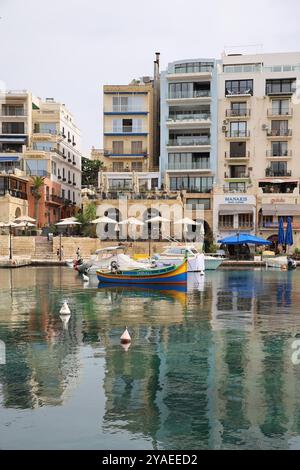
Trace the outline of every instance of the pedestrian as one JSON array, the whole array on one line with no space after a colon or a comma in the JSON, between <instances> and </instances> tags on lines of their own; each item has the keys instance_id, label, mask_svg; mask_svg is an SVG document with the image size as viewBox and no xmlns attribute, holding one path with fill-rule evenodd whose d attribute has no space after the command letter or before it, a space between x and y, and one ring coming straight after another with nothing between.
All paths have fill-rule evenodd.
<instances>
[{"instance_id":1,"label":"pedestrian","mask_svg":"<svg viewBox=\"0 0 300 470\"><path fill-rule=\"evenodd\" d=\"M60 259L60 250L61 249L57 248L57 252L56 252L58 260Z\"/></svg>"},{"instance_id":2,"label":"pedestrian","mask_svg":"<svg viewBox=\"0 0 300 470\"><path fill-rule=\"evenodd\" d=\"M81 252L79 246L76 251L77 259L78 260L82 259L81 258Z\"/></svg>"}]
</instances>

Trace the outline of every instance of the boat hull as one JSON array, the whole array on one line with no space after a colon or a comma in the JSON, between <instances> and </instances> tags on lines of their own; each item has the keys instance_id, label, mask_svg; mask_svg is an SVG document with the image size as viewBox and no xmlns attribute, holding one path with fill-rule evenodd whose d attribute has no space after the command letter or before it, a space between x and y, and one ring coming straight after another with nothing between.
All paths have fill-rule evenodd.
<instances>
[{"instance_id":1,"label":"boat hull","mask_svg":"<svg viewBox=\"0 0 300 470\"><path fill-rule=\"evenodd\" d=\"M133 285L142 284L187 284L187 263L185 260L181 265L158 269L138 271L123 271L119 273L108 273L101 271L97 271L98 280L103 283L120 283L127 284L129 283Z\"/></svg>"}]
</instances>

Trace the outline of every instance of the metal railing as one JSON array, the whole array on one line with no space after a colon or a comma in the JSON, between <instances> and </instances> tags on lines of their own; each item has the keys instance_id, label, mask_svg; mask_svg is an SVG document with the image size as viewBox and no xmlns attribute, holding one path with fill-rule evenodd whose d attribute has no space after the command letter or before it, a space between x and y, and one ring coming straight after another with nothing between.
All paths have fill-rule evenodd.
<instances>
[{"instance_id":1,"label":"metal railing","mask_svg":"<svg viewBox=\"0 0 300 470\"><path fill-rule=\"evenodd\" d=\"M23 109L23 110L15 112L16 111L12 112L11 110L6 110L2 109L1 111L0 109L0 117L26 117L28 112Z\"/></svg>"},{"instance_id":2,"label":"metal railing","mask_svg":"<svg viewBox=\"0 0 300 470\"><path fill-rule=\"evenodd\" d=\"M210 170L211 166L210 165L210 161L206 162L197 162L187 163L175 164L169 163L168 166L168 170Z\"/></svg>"},{"instance_id":3,"label":"metal railing","mask_svg":"<svg viewBox=\"0 0 300 470\"><path fill-rule=\"evenodd\" d=\"M246 151L246 154L244 155L231 155L230 152L226 152L225 150L225 158L230 159L249 159L250 157L250 151Z\"/></svg>"},{"instance_id":4,"label":"metal railing","mask_svg":"<svg viewBox=\"0 0 300 470\"><path fill-rule=\"evenodd\" d=\"M179 137L176 139L170 139L167 145L170 146L193 146L210 145L210 137L208 136L199 137L201 136L197 137Z\"/></svg>"},{"instance_id":5,"label":"metal railing","mask_svg":"<svg viewBox=\"0 0 300 470\"><path fill-rule=\"evenodd\" d=\"M128 156L132 156L136 155L147 156L147 151L145 148L141 148L143 149L139 149L137 152L133 152L132 149L128 152L128 153L123 150L119 152L114 150L118 150L116 149L104 149L104 156L116 155L123 156L121 155Z\"/></svg>"},{"instance_id":6,"label":"metal railing","mask_svg":"<svg viewBox=\"0 0 300 470\"><path fill-rule=\"evenodd\" d=\"M292 155L292 150L288 150L281 152L276 152L273 150L267 150L266 152L266 156L269 157L287 157L291 157Z\"/></svg>"},{"instance_id":7,"label":"metal railing","mask_svg":"<svg viewBox=\"0 0 300 470\"><path fill-rule=\"evenodd\" d=\"M273 168L266 168L265 172L265 176L268 177L291 177L292 175L292 174L291 170L280 170L276 171L271 169Z\"/></svg>"},{"instance_id":8,"label":"metal railing","mask_svg":"<svg viewBox=\"0 0 300 470\"><path fill-rule=\"evenodd\" d=\"M171 115L169 116L167 120L168 122L179 121L191 121L210 120L211 118L211 114L209 113L203 113L187 114L177 113L179 114Z\"/></svg>"},{"instance_id":9,"label":"metal railing","mask_svg":"<svg viewBox=\"0 0 300 470\"><path fill-rule=\"evenodd\" d=\"M246 96L250 95L249 96L253 95L253 90L254 89L250 88L230 89L226 88L225 91L226 96L237 96L241 95Z\"/></svg>"},{"instance_id":10,"label":"metal railing","mask_svg":"<svg viewBox=\"0 0 300 470\"><path fill-rule=\"evenodd\" d=\"M267 115L270 116L292 116L293 114L293 109L291 108L287 109L276 109L278 110L272 109L268 109L267 111Z\"/></svg>"},{"instance_id":11,"label":"metal railing","mask_svg":"<svg viewBox=\"0 0 300 470\"><path fill-rule=\"evenodd\" d=\"M291 136L292 136L292 130L290 129L269 129L271 130L267 130L267 136L269 137L286 136L284 137Z\"/></svg>"},{"instance_id":12,"label":"metal railing","mask_svg":"<svg viewBox=\"0 0 300 470\"><path fill-rule=\"evenodd\" d=\"M251 111L249 110L251 109L241 108L239 109L227 109L226 112L226 117L241 117L250 116Z\"/></svg>"},{"instance_id":13,"label":"metal railing","mask_svg":"<svg viewBox=\"0 0 300 470\"><path fill-rule=\"evenodd\" d=\"M282 89L282 87L279 91L277 87L271 84L267 84L266 87L266 95L289 95L293 94L296 90L296 89L295 85L291 84L292 85L286 88L287 89Z\"/></svg>"},{"instance_id":14,"label":"metal railing","mask_svg":"<svg viewBox=\"0 0 300 470\"><path fill-rule=\"evenodd\" d=\"M147 133L147 129L146 129L142 127L127 126L123 126L119 127L106 128L104 133Z\"/></svg>"},{"instance_id":15,"label":"metal railing","mask_svg":"<svg viewBox=\"0 0 300 470\"><path fill-rule=\"evenodd\" d=\"M235 175L225 173L225 178L230 179L242 179L249 178L250 176L250 174L246 172L242 173L241 171L241 173L237 175L233 174Z\"/></svg>"},{"instance_id":16,"label":"metal railing","mask_svg":"<svg viewBox=\"0 0 300 470\"><path fill-rule=\"evenodd\" d=\"M225 136L228 138L245 138L250 137L250 131L238 130L230 130L225 133Z\"/></svg>"},{"instance_id":17,"label":"metal railing","mask_svg":"<svg viewBox=\"0 0 300 470\"><path fill-rule=\"evenodd\" d=\"M5 194L9 194L13 197L25 200L27 200L27 193L16 189L0 189L0 196L4 196Z\"/></svg>"}]
</instances>

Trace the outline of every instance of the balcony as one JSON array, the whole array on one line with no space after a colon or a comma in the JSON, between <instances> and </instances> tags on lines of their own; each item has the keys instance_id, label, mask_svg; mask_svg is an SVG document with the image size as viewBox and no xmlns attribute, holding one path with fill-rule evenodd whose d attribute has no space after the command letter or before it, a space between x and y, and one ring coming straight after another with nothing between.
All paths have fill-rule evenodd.
<instances>
[{"instance_id":1,"label":"balcony","mask_svg":"<svg viewBox=\"0 0 300 470\"><path fill-rule=\"evenodd\" d=\"M234 89L230 89L226 88L225 91L225 96L230 98L231 97L251 97L253 94L253 88L246 88Z\"/></svg>"},{"instance_id":2,"label":"balcony","mask_svg":"<svg viewBox=\"0 0 300 470\"><path fill-rule=\"evenodd\" d=\"M290 129L270 129L272 130L267 130L267 137L291 137L292 135L292 130Z\"/></svg>"},{"instance_id":3,"label":"balcony","mask_svg":"<svg viewBox=\"0 0 300 470\"><path fill-rule=\"evenodd\" d=\"M111 109L109 110L105 110L104 113L105 115L122 114L148 114L148 110L146 108L139 106L118 105L113 105Z\"/></svg>"},{"instance_id":4,"label":"balcony","mask_svg":"<svg viewBox=\"0 0 300 470\"><path fill-rule=\"evenodd\" d=\"M24 110L26 109L16 111L8 110L2 110L4 109L0 110L0 117L11 118L23 118L27 116L27 111Z\"/></svg>"},{"instance_id":5,"label":"balcony","mask_svg":"<svg viewBox=\"0 0 300 470\"><path fill-rule=\"evenodd\" d=\"M114 127L105 129L104 135L108 135L147 135L148 131L146 128L129 126L123 126L119 127Z\"/></svg>"},{"instance_id":6,"label":"balcony","mask_svg":"<svg viewBox=\"0 0 300 470\"><path fill-rule=\"evenodd\" d=\"M250 109L242 108L240 109L227 109L226 112L226 116L227 118L246 117L250 117L251 112Z\"/></svg>"},{"instance_id":7,"label":"balcony","mask_svg":"<svg viewBox=\"0 0 300 470\"><path fill-rule=\"evenodd\" d=\"M211 96L211 91L209 90L194 90L196 91L186 92L179 92L181 91L175 92L170 92L168 98L170 100L181 100L186 99L205 98L210 98Z\"/></svg>"},{"instance_id":8,"label":"balcony","mask_svg":"<svg viewBox=\"0 0 300 470\"><path fill-rule=\"evenodd\" d=\"M109 157L146 157L148 154L146 149L144 148L142 148L140 152L135 152L131 151L130 153L125 153L124 150L118 152L114 149L104 149L104 156Z\"/></svg>"},{"instance_id":9,"label":"balcony","mask_svg":"<svg viewBox=\"0 0 300 470\"><path fill-rule=\"evenodd\" d=\"M31 176L38 176L46 178L50 178L50 173L44 170L33 170L27 169L26 171L26 175Z\"/></svg>"},{"instance_id":10,"label":"balcony","mask_svg":"<svg viewBox=\"0 0 300 470\"><path fill-rule=\"evenodd\" d=\"M248 192L248 187L245 186L245 185L242 187L229 187L228 185L224 185L223 188L223 193L226 194L230 193L231 194L236 194L241 193L243 194Z\"/></svg>"},{"instance_id":11,"label":"balcony","mask_svg":"<svg viewBox=\"0 0 300 470\"><path fill-rule=\"evenodd\" d=\"M72 161L72 164L75 165L76 165L76 161Z\"/></svg>"},{"instance_id":12,"label":"balcony","mask_svg":"<svg viewBox=\"0 0 300 470\"><path fill-rule=\"evenodd\" d=\"M246 160L250 158L250 151L247 151L245 155L231 155L230 152L225 152L225 159L227 159L231 161L236 160Z\"/></svg>"},{"instance_id":13,"label":"balcony","mask_svg":"<svg viewBox=\"0 0 300 470\"><path fill-rule=\"evenodd\" d=\"M167 145L169 147L188 147L205 146L209 146L211 141L209 136L189 137L182 136L175 139L170 139Z\"/></svg>"},{"instance_id":14,"label":"balcony","mask_svg":"<svg viewBox=\"0 0 300 470\"><path fill-rule=\"evenodd\" d=\"M46 197L46 202L49 204L62 205L63 202L62 198L56 195L52 194L47 194Z\"/></svg>"},{"instance_id":15,"label":"balcony","mask_svg":"<svg viewBox=\"0 0 300 470\"><path fill-rule=\"evenodd\" d=\"M293 109L291 108L287 109L268 109L267 112L267 116L274 118L275 117L292 117L293 113Z\"/></svg>"},{"instance_id":16,"label":"balcony","mask_svg":"<svg viewBox=\"0 0 300 470\"><path fill-rule=\"evenodd\" d=\"M250 174L246 172L242 173L242 172L238 174L231 174L225 173L225 179L231 179L229 180L240 179L246 179L250 178Z\"/></svg>"},{"instance_id":17,"label":"balcony","mask_svg":"<svg viewBox=\"0 0 300 470\"><path fill-rule=\"evenodd\" d=\"M198 161L200 162L194 162L183 164L173 164L169 163L168 166L168 171L179 171L194 170L198 170L207 172L211 171L210 164L209 162L204 162Z\"/></svg>"},{"instance_id":18,"label":"balcony","mask_svg":"<svg viewBox=\"0 0 300 470\"><path fill-rule=\"evenodd\" d=\"M289 86L281 86L279 87L271 84L267 84L266 89L266 95L269 96L285 96L283 95L290 96L294 94L296 90L296 86L292 84Z\"/></svg>"},{"instance_id":19,"label":"balcony","mask_svg":"<svg viewBox=\"0 0 300 470\"><path fill-rule=\"evenodd\" d=\"M250 136L250 131L240 130L231 130L225 132L225 137L228 139L242 139L249 138Z\"/></svg>"},{"instance_id":20,"label":"balcony","mask_svg":"<svg viewBox=\"0 0 300 470\"><path fill-rule=\"evenodd\" d=\"M291 177L293 172L285 170L281 170L275 171L271 169L273 168L266 168L265 172L265 176L268 177Z\"/></svg>"},{"instance_id":21,"label":"balcony","mask_svg":"<svg viewBox=\"0 0 300 470\"><path fill-rule=\"evenodd\" d=\"M167 118L167 126L174 129L179 128L196 128L203 125L207 127L211 124L211 117L210 113L201 113L189 114L178 113L171 115Z\"/></svg>"},{"instance_id":22,"label":"balcony","mask_svg":"<svg viewBox=\"0 0 300 470\"><path fill-rule=\"evenodd\" d=\"M0 189L0 196L5 196L3 195L8 194L13 197L24 200L27 200L27 193L16 189Z\"/></svg>"},{"instance_id":23,"label":"balcony","mask_svg":"<svg viewBox=\"0 0 300 470\"><path fill-rule=\"evenodd\" d=\"M278 152L270 150L267 150L266 153L266 157L269 158L288 158L292 157L292 150L289 150Z\"/></svg>"}]
</instances>

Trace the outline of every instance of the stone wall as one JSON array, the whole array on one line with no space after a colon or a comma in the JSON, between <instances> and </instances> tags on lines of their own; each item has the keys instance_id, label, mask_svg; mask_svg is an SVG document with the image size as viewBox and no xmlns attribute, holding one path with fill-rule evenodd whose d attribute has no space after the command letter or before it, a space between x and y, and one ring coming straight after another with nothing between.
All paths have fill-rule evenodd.
<instances>
[{"instance_id":1,"label":"stone wall","mask_svg":"<svg viewBox=\"0 0 300 470\"><path fill-rule=\"evenodd\" d=\"M63 248L64 259L68 259L68 258L72 259L76 258L76 251L79 246L81 253L83 258L89 258L95 251L101 247L100 240L96 238L67 237L61 237L61 244ZM56 253L60 245L60 237L54 237L53 242L53 253Z\"/></svg>"}]
</instances>

